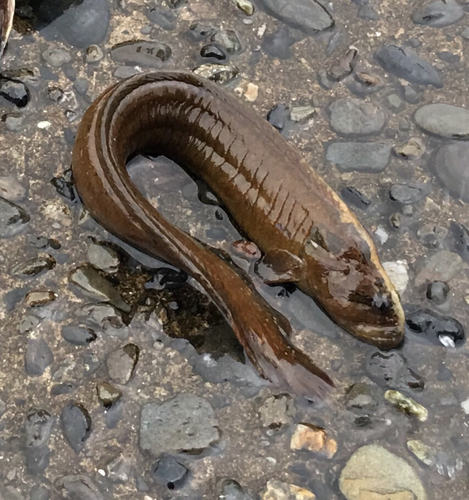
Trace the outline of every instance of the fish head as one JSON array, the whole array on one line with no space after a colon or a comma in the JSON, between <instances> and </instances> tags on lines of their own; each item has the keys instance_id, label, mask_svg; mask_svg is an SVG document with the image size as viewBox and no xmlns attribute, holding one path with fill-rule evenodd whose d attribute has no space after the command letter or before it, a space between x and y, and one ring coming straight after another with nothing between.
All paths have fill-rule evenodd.
<instances>
[{"instance_id":1,"label":"fish head","mask_svg":"<svg viewBox=\"0 0 469 500\"><path fill-rule=\"evenodd\" d=\"M334 321L347 331L360 339L383 349L395 348L402 343L404 336L404 322L405 318L398 293L379 260L374 244L366 233L365 238L361 232L353 238L346 234L339 235L335 238L329 235L321 240L321 246L317 241L308 241L304 247L306 268L305 277L299 287L312 296Z\"/></svg>"}]
</instances>

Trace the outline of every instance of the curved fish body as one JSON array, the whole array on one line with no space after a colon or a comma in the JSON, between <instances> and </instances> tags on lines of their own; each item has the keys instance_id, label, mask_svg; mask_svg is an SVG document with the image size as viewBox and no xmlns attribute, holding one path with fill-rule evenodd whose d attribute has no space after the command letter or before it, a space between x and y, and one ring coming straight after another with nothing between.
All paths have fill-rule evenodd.
<instances>
[{"instance_id":1,"label":"curved fish body","mask_svg":"<svg viewBox=\"0 0 469 500\"><path fill-rule=\"evenodd\" d=\"M158 71L136 75L109 88L86 111L77 134L72 163L76 186L85 205L96 220L112 233L147 253L160 258L184 270L198 280L229 321L251 360L265 377L304 396L324 395L332 381L302 353L293 347L286 337L288 323L263 300L245 277L203 245L164 219L131 182L126 169L126 160L138 151L165 155L203 179L217 195L245 234L258 245L264 255L260 268L269 271L276 278L270 282L290 281L317 300L334 321L358 337L384 348L390 348L402 342L404 317L397 293L381 265L370 237L344 203L268 123L226 90L191 73Z\"/></svg>"},{"instance_id":2,"label":"curved fish body","mask_svg":"<svg viewBox=\"0 0 469 500\"><path fill-rule=\"evenodd\" d=\"M2 56L7 43L10 32L13 24L13 20L15 8L15 0L0 0L0 57Z\"/></svg>"}]
</instances>

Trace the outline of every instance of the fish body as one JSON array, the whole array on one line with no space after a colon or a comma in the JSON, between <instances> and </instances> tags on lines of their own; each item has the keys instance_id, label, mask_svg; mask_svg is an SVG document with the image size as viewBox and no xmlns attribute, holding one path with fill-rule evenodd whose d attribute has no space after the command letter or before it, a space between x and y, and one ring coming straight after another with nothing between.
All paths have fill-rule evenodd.
<instances>
[{"instance_id":1,"label":"fish body","mask_svg":"<svg viewBox=\"0 0 469 500\"><path fill-rule=\"evenodd\" d=\"M267 122L226 90L204 79L187 72L158 71L136 75L107 89L87 110L78 129L72 163L74 177L79 194L93 217L112 233L143 251L177 266L197 279L230 323L252 362L265 377L304 396L324 395L332 382L306 355L295 348L286 337L288 323L265 302L253 288L248 279L206 247L166 220L142 195L132 183L126 170L126 160L137 151L165 155L204 180L216 194L247 237L256 243L264 255L259 267L271 275L270 282L293 282L306 293L312 296L336 322L357 337L384 348L390 348L402 342L404 317L397 293L382 267L371 239L355 217L335 193Z\"/></svg>"}]
</instances>

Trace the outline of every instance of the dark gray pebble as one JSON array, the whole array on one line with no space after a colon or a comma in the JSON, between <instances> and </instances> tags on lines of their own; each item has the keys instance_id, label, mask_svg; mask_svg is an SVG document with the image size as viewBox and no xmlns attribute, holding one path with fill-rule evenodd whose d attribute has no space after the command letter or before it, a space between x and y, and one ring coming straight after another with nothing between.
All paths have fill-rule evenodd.
<instances>
[{"instance_id":1,"label":"dark gray pebble","mask_svg":"<svg viewBox=\"0 0 469 500\"><path fill-rule=\"evenodd\" d=\"M64 383L56 384L52 386L50 392L52 396L55 396L64 394L68 394L76 390L77 387L71 382L67 382L69 383Z\"/></svg>"},{"instance_id":2,"label":"dark gray pebble","mask_svg":"<svg viewBox=\"0 0 469 500\"><path fill-rule=\"evenodd\" d=\"M35 276L39 274L44 271L50 270L54 268L56 264L55 258L49 254L44 253L35 258L25 262L21 262L16 265L11 269L11 273L16 275L29 276Z\"/></svg>"},{"instance_id":3,"label":"dark gray pebble","mask_svg":"<svg viewBox=\"0 0 469 500\"><path fill-rule=\"evenodd\" d=\"M465 333L463 325L458 321L451 317L441 315L428 309L417 309L410 312L406 313L406 332L412 334L417 338L428 341L433 344L440 345L446 345L459 346L463 344L465 340Z\"/></svg>"},{"instance_id":4,"label":"dark gray pebble","mask_svg":"<svg viewBox=\"0 0 469 500\"><path fill-rule=\"evenodd\" d=\"M90 327L83 325L79 325L72 324L64 326L61 330L62 337L67 341L74 345L78 345L82 346L87 345L96 340L97 336L95 332Z\"/></svg>"},{"instance_id":5,"label":"dark gray pebble","mask_svg":"<svg viewBox=\"0 0 469 500\"><path fill-rule=\"evenodd\" d=\"M456 63L460 61L460 56L449 51L442 51L437 53L438 56L442 61L447 62L452 64Z\"/></svg>"},{"instance_id":6,"label":"dark gray pebble","mask_svg":"<svg viewBox=\"0 0 469 500\"><path fill-rule=\"evenodd\" d=\"M87 94L88 91L90 86L90 82L88 80L81 78L77 78L74 82L73 87L78 94L83 96Z\"/></svg>"},{"instance_id":7,"label":"dark gray pebble","mask_svg":"<svg viewBox=\"0 0 469 500\"><path fill-rule=\"evenodd\" d=\"M202 58L211 60L216 61L222 61L226 60L227 56L224 49L218 44L214 43L210 43L202 47L200 51L200 54Z\"/></svg>"},{"instance_id":8,"label":"dark gray pebble","mask_svg":"<svg viewBox=\"0 0 469 500\"><path fill-rule=\"evenodd\" d=\"M427 284L427 289L426 294L427 298L433 302L437 305L443 305L447 301L447 297L450 289L447 283L442 281L435 281Z\"/></svg>"},{"instance_id":9,"label":"dark gray pebble","mask_svg":"<svg viewBox=\"0 0 469 500\"><path fill-rule=\"evenodd\" d=\"M379 15L377 11L376 11L374 7L368 4L366 4L361 6L358 10L358 17L362 19L371 21L375 21L379 19Z\"/></svg>"},{"instance_id":10,"label":"dark gray pebble","mask_svg":"<svg viewBox=\"0 0 469 500\"><path fill-rule=\"evenodd\" d=\"M469 139L469 110L465 108L442 103L431 104L425 105L418 109L414 115L414 119L418 126L422 128L425 132L444 138L453 139L461 139L465 140Z\"/></svg>"},{"instance_id":11,"label":"dark gray pebble","mask_svg":"<svg viewBox=\"0 0 469 500\"><path fill-rule=\"evenodd\" d=\"M412 183L410 184L395 184L391 186L389 193L391 200L396 201L404 205L417 203L421 201L429 194L430 188L429 184L419 183Z\"/></svg>"},{"instance_id":12,"label":"dark gray pebble","mask_svg":"<svg viewBox=\"0 0 469 500\"><path fill-rule=\"evenodd\" d=\"M331 28L334 26L334 20L332 16L322 4L313 0L297 0L293 2L290 0L258 0L259 6L270 15L278 19L282 22L307 34L312 35Z\"/></svg>"},{"instance_id":13,"label":"dark gray pebble","mask_svg":"<svg viewBox=\"0 0 469 500\"><path fill-rule=\"evenodd\" d=\"M326 157L329 162L337 166L338 170L345 171L380 172L385 169L389 161L391 149L391 144L384 142L332 142L327 147Z\"/></svg>"},{"instance_id":14,"label":"dark gray pebble","mask_svg":"<svg viewBox=\"0 0 469 500\"><path fill-rule=\"evenodd\" d=\"M1 96L18 107L25 107L28 103L30 99L30 93L28 89L24 83L19 80L0 77L0 96Z\"/></svg>"},{"instance_id":15,"label":"dark gray pebble","mask_svg":"<svg viewBox=\"0 0 469 500\"><path fill-rule=\"evenodd\" d=\"M376 383L385 388L422 390L425 386L424 379L407 366L407 361L403 355L395 351L385 353L375 351L368 356L365 367L369 377Z\"/></svg>"},{"instance_id":16,"label":"dark gray pebble","mask_svg":"<svg viewBox=\"0 0 469 500\"><path fill-rule=\"evenodd\" d=\"M446 239L448 234L448 230L444 227L432 224L427 224L418 229L417 233L417 237L420 243L429 248L442 248ZM468 236L468 246L469 244L469 234ZM469 247L468 249L468 259L469 257Z\"/></svg>"},{"instance_id":17,"label":"dark gray pebble","mask_svg":"<svg viewBox=\"0 0 469 500\"><path fill-rule=\"evenodd\" d=\"M152 476L156 483L166 486L168 489L172 490L178 488L183 485L188 474L188 469L182 464L173 458L171 457L163 457L152 467Z\"/></svg>"},{"instance_id":18,"label":"dark gray pebble","mask_svg":"<svg viewBox=\"0 0 469 500\"><path fill-rule=\"evenodd\" d=\"M165 30L171 31L175 28L175 24L176 18L175 14L171 11L166 10L162 8L156 7L151 7L147 12L147 16L150 21L156 24L160 27Z\"/></svg>"},{"instance_id":19,"label":"dark gray pebble","mask_svg":"<svg viewBox=\"0 0 469 500\"><path fill-rule=\"evenodd\" d=\"M443 85L438 71L428 62L419 57L411 48L401 47L394 45L388 45L382 47L376 51L375 56L383 68L389 72L412 83L423 85L431 85L440 89Z\"/></svg>"},{"instance_id":20,"label":"dark gray pebble","mask_svg":"<svg viewBox=\"0 0 469 500\"><path fill-rule=\"evenodd\" d=\"M232 479L221 479L217 484L217 500L253 500L253 497L246 492L244 490L238 482Z\"/></svg>"},{"instance_id":21,"label":"dark gray pebble","mask_svg":"<svg viewBox=\"0 0 469 500\"><path fill-rule=\"evenodd\" d=\"M57 1L41 2L40 6L41 14L41 20L48 24L44 31L58 30L69 44L77 48L84 48L92 44L100 44L105 40L108 30L110 18L110 12L107 0L85 0L74 5L57 17L57 13L62 7Z\"/></svg>"},{"instance_id":22,"label":"dark gray pebble","mask_svg":"<svg viewBox=\"0 0 469 500\"><path fill-rule=\"evenodd\" d=\"M330 68L327 74L328 78L334 81L340 81L352 73L354 69L356 57L359 52L355 49L349 49L346 53L344 57L340 59L337 63Z\"/></svg>"},{"instance_id":23,"label":"dark gray pebble","mask_svg":"<svg viewBox=\"0 0 469 500\"><path fill-rule=\"evenodd\" d=\"M43 486L36 485L31 488L30 493L29 500L49 500L50 498L50 492L47 488Z\"/></svg>"},{"instance_id":24,"label":"dark gray pebble","mask_svg":"<svg viewBox=\"0 0 469 500\"><path fill-rule=\"evenodd\" d=\"M463 17L465 12L462 6L456 0L437 0L427 4L415 11L412 17L414 22L414 23L433 27L444 27L455 23Z\"/></svg>"},{"instance_id":25,"label":"dark gray pebble","mask_svg":"<svg viewBox=\"0 0 469 500\"><path fill-rule=\"evenodd\" d=\"M39 448L48 444L50 439L53 423L54 425L54 420L50 413L42 409L33 409L28 412L25 425L26 441L26 448Z\"/></svg>"},{"instance_id":26,"label":"dark gray pebble","mask_svg":"<svg viewBox=\"0 0 469 500\"><path fill-rule=\"evenodd\" d=\"M30 376L38 376L42 375L47 367L53 362L54 358L52 352L46 342L42 339L29 339L27 343L25 355L25 371Z\"/></svg>"},{"instance_id":27,"label":"dark gray pebble","mask_svg":"<svg viewBox=\"0 0 469 500\"><path fill-rule=\"evenodd\" d=\"M338 134L348 137L363 135L371 135L378 134L384 127L386 123L386 117L384 112L376 105L354 98L343 98L332 103L329 109L330 113L331 127Z\"/></svg>"},{"instance_id":28,"label":"dark gray pebble","mask_svg":"<svg viewBox=\"0 0 469 500\"><path fill-rule=\"evenodd\" d=\"M114 61L126 64L131 66L158 67L170 58L171 54L171 48L167 45L161 42L155 41L141 41L131 41L123 42L113 46L111 50L111 57Z\"/></svg>"},{"instance_id":29,"label":"dark gray pebble","mask_svg":"<svg viewBox=\"0 0 469 500\"><path fill-rule=\"evenodd\" d=\"M48 446L40 446L42 447L31 449L26 451L26 467L29 473L34 474L38 474L42 473L46 470L50 463L51 451Z\"/></svg>"},{"instance_id":30,"label":"dark gray pebble","mask_svg":"<svg viewBox=\"0 0 469 500\"><path fill-rule=\"evenodd\" d=\"M104 500L104 498L96 484L92 480L91 478L85 475L70 475L57 479L55 482L55 486L58 490L63 489L66 491L68 498L79 500Z\"/></svg>"},{"instance_id":31,"label":"dark gray pebble","mask_svg":"<svg viewBox=\"0 0 469 500\"><path fill-rule=\"evenodd\" d=\"M288 107L281 103L277 104L268 112L267 117L268 122L276 128L277 130L282 131L285 127L288 121L289 115L290 115L290 111Z\"/></svg>"},{"instance_id":32,"label":"dark gray pebble","mask_svg":"<svg viewBox=\"0 0 469 500\"><path fill-rule=\"evenodd\" d=\"M282 25L277 30L270 34L266 34L262 39L261 47L265 53L273 57L284 60L289 59L292 55L290 48L292 46L297 42L297 38L293 36L292 31L288 26Z\"/></svg>"},{"instance_id":33,"label":"dark gray pebble","mask_svg":"<svg viewBox=\"0 0 469 500\"><path fill-rule=\"evenodd\" d=\"M466 263L469 263L469 231L464 225L459 223L455 221L450 221L449 234L450 246L452 250L459 254Z\"/></svg>"},{"instance_id":34,"label":"dark gray pebble","mask_svg":"<svg viewBox=\"0 0 469 500\"><path fill-rule=\"evenodd\" d=\"M92 423L90 415L84 406L78 403L73 402L69 402L63 409L61 413L61 421L63 433L65 438L74 451L78 453L83 449L85 442L88 438L91 432L91 427Z\"/></svg>"},{"instance_id":35,"label":"dark gray pebble","mask_svg":"<svg viewBox=\"0 0 469 500\"><path fill-rule=\"evenodd\" d=\"M467 167L467 160L469 153L469 143L463 142L450 143L440 147L434 158L433 166L439 179L444 187L452 194L456 197L468 202L469 200L469 170Z\"/></svg>"},{"instance_id":36,"label":"dark gray pebble","mask_svg":"<svg viewBox=\"0 0 469 500\"><path fill-rule=\"evenodd\" d=\"M127 345L112 352L107 358L106 363L109 376L116 383L124 385L130 380L135 370L139 357L140 349L134 344L127 344Z\"/></svg>"},{"instance_id":37,"label":"dark gray pebble","mask_svg":"<svg viewBox=\"0 0 469 500\"><path fill-rule=\"evenodd\" d=\"M352 187L344 187L340 193L342 198L348 205L352 205L363 210L368 209L371 205L371 201L369 198L356 188Z\"/></svg>"},{"instance_id":38,"label":"dark gray pebble","mask_svg":"<svg viewBox=\"0 0 469 500\"><path fill-rule=\"evenodd\" d=\"M141 414L140 429L140 447L155 457L160 457L163 453L182 452L193 454L198 454L212 444L219 440L218 420L212 407L207 400L191 394L181 394L163 403L149 403L144 406Z\"/></svg>"}]
</instances>

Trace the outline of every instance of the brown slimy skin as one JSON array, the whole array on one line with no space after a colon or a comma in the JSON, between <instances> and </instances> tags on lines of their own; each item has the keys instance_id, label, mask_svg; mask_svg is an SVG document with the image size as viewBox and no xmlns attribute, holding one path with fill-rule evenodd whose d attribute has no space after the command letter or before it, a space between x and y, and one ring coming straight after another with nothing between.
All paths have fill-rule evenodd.
<instances>
[{"instance_id":1,"label":"brown slimy skin","mask_svg":"<svg viewBox=\"0 0 469 500\"><path fill-rule=\"evenodd\" d=\"M273 310L232 267L190 236L175 227L159 214L133 185L126 170L126 159L138 152L150 152L165 155L202 178L219 197L242 230L262 251L269 266L285 271L293 260L295 265L289 276L303 291L316 299L333 320L358 337L384 348L394 347L402 341L404 317L397 293L381 266L371 239L343 202L266 121L224 89L192 74L179 72L152 72L134 76L107 89L87 110L79 128L73 153L73 173L78 191L90 213L109 231L148 254L161 258L187 272L200 282L230 323L253 363L266 378L279 385L288 386L302 396L324 395L333 381L285 338L286 320Z\"/></svg>"}]
</instances>

